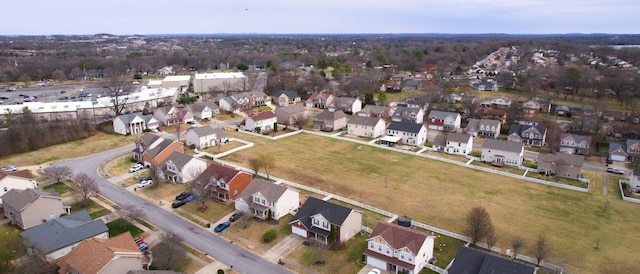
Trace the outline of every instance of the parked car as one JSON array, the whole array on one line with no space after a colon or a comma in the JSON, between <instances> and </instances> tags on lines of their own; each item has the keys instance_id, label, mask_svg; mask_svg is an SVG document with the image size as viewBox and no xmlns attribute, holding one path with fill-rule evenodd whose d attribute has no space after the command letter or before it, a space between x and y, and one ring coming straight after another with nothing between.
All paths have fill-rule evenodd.
<instances>
[{"instance_id":1,"label":"parked car","mask_svg":"<svg viewBox=\"0 0 640 274\"><path fill-rule=\"evenodd\" d=\"M129 173L132 173L140 170L144 168L145 167L141 164L139 163L134 165L129 169Z\"/></svg>"},{"instance_id":2,"label":"parked car","mask_svg":"<svg viewBox=\"0 0 640 274\"><path fill-rule=\"evenodd\" d=\"M229 219L230 222L234 222L242 218L243 216L244 215L240 212L235 212L237 213L232 214Z\"/></svg>"},{"instance_id":3,"label":"parked car","mask_svg":"<svg viewBox=\"0 0 640 274\"><path fill-rule=\"evenodd\" d=\"M367 274L381 274L381 271L378 269L374 268L370 270Z\"/></svg>"},{"instance_id":4,"label":"parked car","mask_svg":"<svg viewBox=\"0 0 640 274\"><path fill-rule=\"evenodd\" d=\"M9 92L17 91L17 88L15 87L10 87L5 90Z\"/></svg>"},{"instance_id":5,"label":"parked car","mask_svg":"<svg viewBox=\"0 0 640 274\"><path fill-rule=\"evenodd\" d=\"M196 200L198 197L192 194L188 195L184 200L186 202L188 202Z\"/></svg>"},{"instance_id":6,"label":"parked car","mask_svg":"<svg viewBox=\"0 0 640 274\"><path fill-rule=\"evenodd\" d=\"M68 97L66 96L62 96L58 97L58 100L68 100Z\"/></svg>"},{"instance_id":7,"label":"parked car","mask_svg":"<svg viewBox=\"0 0 640 274\"><path fill-rule=\"evenodd\" d=\"M182 200L186 199L190 194L191 196L191 193L187 192L183 192L181 193L175 197L175 200Z\"/></svg>"},{"instance_id":8,"label":"parked car","mask_svg":"<svg viewBox=\"0 0 640 274\"><path fill-rule=\"evenodd\" d=\"M144 187L152 184L154 182L151 180L143 180L139 182L138 185L139 188L143 188Z\"/></svg>"},{"instance_id":9,"label":"parked car","mask_svg":"<svg viewBox=\"0 0 640 274\"><path fill-rule=\"evenodd\" d=\"M140 251L144 251L148 249L149 249L149 245L146 243L142 243L139 245L138 246L140 250Z\"/></svg>"},{"instance_id":10,"label":"parked car","mask_svg":"<svg viewBox=\"0 0 640 274\"><path fill-rule=\"evenodd\" d=\"M9 98L5 96L1 96L0 99L1 100L9 100Z\"/></svg>"},{"instance_id":11,"label":"parked car","mask_svg":"<svg viewBox=\"0 0 640 274\"><path fill-rule=\"evenodd\" d=\"M6 171L17 171L17 167L14 165L7 165L1 168L3 169L1 170Z\"/></svg>"},{"instance_id":12,"label":"parked car","mask_svg":"<svg viewBox=\"0 0 640 274\"><path fill-rule=\"evenodd\" d=\"M220 232L221 232L230 226L231 223L229 222L224 222L218 225L214 228L214 231L219 233Z\"/></svg>"},{"instance_id":13,"label":"parked car","mask_svg":"<svg viewBox=\"0 0 640 274\"><path fill-rule=\"evenodd\" d=\"M607 168L607 172L608 172L616 174L624 175L625 174L624 171L617 168Z\"/></svg>"},{"instance_id":14,"label":"parked car","mask_svg":"<svg viewBox=\"0 0 640 274\"><path fill-rule=\"evenodd\" d=\"M187 202L183 200L174 200L176 201L172 202L172 208L178 208L186 204Z\"/></svg>"}]
</instances>

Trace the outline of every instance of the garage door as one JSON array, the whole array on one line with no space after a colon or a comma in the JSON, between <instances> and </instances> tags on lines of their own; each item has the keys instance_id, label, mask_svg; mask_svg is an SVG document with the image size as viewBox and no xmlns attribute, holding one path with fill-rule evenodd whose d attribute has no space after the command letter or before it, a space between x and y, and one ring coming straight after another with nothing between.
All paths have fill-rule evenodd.
<instances>
[{"instance_id":1,"label":"garage door","mask_svg":"<svg viewBox=\"0 0 640 274\"><path fill-rule=\"evenodd\" d=\"M386 262L382 260L371 256L367 256L367 264L368 264L380 269L385 270L387 269L387 264Z\"/></svg>"},{"instance_id":2,"label":"garage door","mask_svg":"<svg viewBox=\"0 0 640 274\"><path fill-rule=\"evenodd\" d=\"M307 231L301 228L300 228L293 226L292 227L292 233L303 237L306 238L307 238Z\"/></svg>"},{"instance_id":3,"label":"garage door","mask_svg":"<svg viewBox=\"0 0 640 274\"><path fill-rule=\"evenodd\" d=\"M623 155L612 155L610 156L611 160L615 161L619 161L624 162L626 159L627 158Z\"/></svg>"}]
</instances>

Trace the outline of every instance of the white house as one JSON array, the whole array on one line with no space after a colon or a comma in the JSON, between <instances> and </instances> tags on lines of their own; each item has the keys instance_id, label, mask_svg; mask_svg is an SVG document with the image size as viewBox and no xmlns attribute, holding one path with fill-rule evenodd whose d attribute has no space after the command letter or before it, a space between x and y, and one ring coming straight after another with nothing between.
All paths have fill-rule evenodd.
<instances>
[{"instance_id":1,"label":"white house","mask_svg":"<svg viewBox=\"0 0 640 274\"><path fill-rule=\"evenodd\" d=\"M161 169L158 173L158 177L161 179L165 179L177 183L184 183L192 181L202 173L207 167L207 162L201 159L193 157L189 155L177 152L172 152L160 165Z\"/></svg>"},{"instance_id":2,"label":"white house","mask_svg":"<svg viewBox=\"0 0 640 274\"><path fill-rule=\"evenodd\" d=\"M459 129L461 124L461 115L456 112L451 112L432 110L427 117L427 123L429 131L430 130L447 131L455 131Z\"/></svg>"},{"instance_id":3,"label":"white house","mask_svg":"<svg viewBox=\"0 0 640 274\"><path fill-rule=\"evenodd\" d=\"M470 154L471 150L472 150L473 138L471 135L460 133L450 133L447 135L438 135L433 143L433 148L439 151L445 152L449 154L466 155Z\"/></svg>"},{"instance_id":4,"label":"white house","mask_svg":"<svg viewBox=\"0 0 640 274\"><path fill-rule=\"evenodd\" d=\"M392 121L401 122L408 122L422 124L424 116L424 112L422 108L416 107L396 107L391 117Z\"/></svg>"},{"instance_id":5,"label":"white house","mask_svg":"<svg viewBox=\"0 0 640 274\"><path fill-rule=\"evenodd\" d=\"M386 272L417 274L425 267L433 256L433 251L436 237L417 230L385 222L380 222L375 227L367 240L367 248L364 252L365 260L366 264L373 266Z\"/></svg>"},{"instance_id":6,"label":"white house","mask_svg":"<svg viewBox=\"0 0 640 274\"><path fill-rule=\"evenodd\" d=\"M253 104L250 97L243 93L234 94L226 97L221 98L219 101L219 106L221 111L234 112L244 110L248 110L252 108Z\"/></svg>"},{"instance_id":7,"label":"white house","mask_svg":"<svg viewBox=\"0 0 640 274\"><path fill-rule=\"evenodd\" d=\"M386 125L383 119L376 117L364 117L355 115L351 117L347 122L348 134L364 137L372 138L376 138L382 136L385 132L385 127Z\"/></svg>"},{"instance_id":8,"label":"white house","mask_svg":"<svg viewBox=\"0 0 640 274\"><path fill-rule=\"evenodd\" d=\"M0 197L4 194L13 189L23 190L28 189L38 189L38 182L33 179L33 175L27 170L22 170L13 172L3 171L0 170ZM2 204L2 200L0 198L0 205Z\"/></svg>"},{"instance_id":9,"label":"white house","mask_svg":"<svg viewBox=\"0 0 640 274\"><path fill-rule=\"evenodd\" d=\"M194 116L189 109L185 108L180 108L173 106L166 106L155 109L153 113L153 117L154 117L164 125L173 125L177 123L186 123L190 121L194 121Z\"/></svg>"},{"instance_id":10,"label":"white house","mask_svg":"<svg viewBox=\"0 0 640 274\"><path fill-rule=\"evenodd\" d=\"M137 113L133 113L120 115L116 117L112 120L114 132L124 135L131 134L138 134L143 132L147 129L151 129L156 128L160 125L159 121L151 115L144 115L138 111Z\"/></svg>"},{"instance_id":11,"label":"white house","mask_svg":"<svg viewBox=\"0 0 640 274\"><path fill-rule=\"evenodd\" d=\"M523 161L524 153L524 144L520 143L512 142L504 140L494 139L489 138L484 140L482 147L481 161L487 162L497 166L509 165L514 166L521 166Z\"/></svg>"},{"instance_id":12,"label":"white house","mask_svg":"<svg viewBox=\"0 0 640 274\"><path fill-rule=\"evenodd\" d=\"M200 127L195 127L188 129L185 135L187 147L193 145L198 149L206 148L212 146L226 144L228 140L226 133L221 129L215 129L210 126L204 126Z\"/></svg>"},{"instance_id":13,"label":"white house","mask_svg":"<svg viewBox=\"0 0 640 274\"><path fill-rule=\"evenodd\" d=\"M277 220L288 214L292 214L297 210L300 205L299 196L299 192L285 186L276 184L259 179L253 179L249 185L241 192L239 197L235 201L235 209L246 213L252 216L262 219L266 219L270 217Z\"/></svg>"},{"instance_id":14,"label":"white house","mask_svg":"<svg viewBox=\"0 0 640 274\"><path fill-rule=\"evenodd\" d=\"M334 111L341 110L346 113L357 114L362 108L362 102L359 98L345 97L336 97L328 106L328 110L332 112Z\"/></svg>"},{"instance_id":15,"label":"white house","mask_svg":"<svg viewBox=\"0 0 640 274\"><path fill-rule=\"evenodd\" d=\"M219 108L215 103L215 102L210 101L208 102L204 102L196 103L189 105L189 108L192 114L193 114L195 118L203 120L210 120L213 116L215 114L219 113Z\"/></svg>"},{"instance_id":16,"label":"white house","mask_svg":"<svg viewBox=\"0 0 640 274\"><path fill-rule=\"evenodd\" d=\"M248 131L254 131L265 132L273 130L274 125L277 121L277 117L275 113L271 111L268 111L254 114L244 119L240 124L240 129Z\"/></svg>"},{"instance_id":17,"label":"white house","mask_svg":"<svg viewBox=\"0 0 640 274\"><path fill-rule=\"evenodd\" d=\"M398 144L414 146L423 146L427 139L427 130L424 124L420 124L409 122L397 122L393 121L388 125L386 132L387 136L380 140L383 144L388 143L389 145Z\"/></svg>"}]
</instances>

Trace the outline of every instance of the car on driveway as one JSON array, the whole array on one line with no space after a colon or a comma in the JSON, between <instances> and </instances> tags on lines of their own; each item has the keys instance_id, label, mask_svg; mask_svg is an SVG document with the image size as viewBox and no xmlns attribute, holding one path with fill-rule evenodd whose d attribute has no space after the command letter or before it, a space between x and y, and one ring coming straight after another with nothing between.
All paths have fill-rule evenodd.
<instances>
[{"instance_id":1,"label":"car on driveway","mask_svg":"<svg viewBox=\"0 0 640 274\"><path fill-rule=\"evenodd\" d=\"M378 269L374 268L370 270L367 274L381 274L381 271Z\"/></svg>"},{"instance_id":2,"label":"car on driveway","mask_svg":"<svg viewBox=\"0 0 640 274\"><path fill-rule=\"evenodd\" d=\"M132 173L140 170L144 168L145 167L141 164L139 163L134 165L129 169L129 173Z\"/></svg>"},{"instance_id":3,"label":"car on driveway","mask_svg":"<svg viewBox=\"0 0 640 274\"><path fill-rule=\"evenodd\" d=\"M220 232L221 232L230 226L231 223L227 221L228 222L224 222L218 225L214 228L214 231L219 233Z\"/></svg>"},{"instance_id":4,"label":"car on driveway","mask_svg":"<svg viewBox=\"0 0 640 274\"><path fill-rule=\"evenodd\" d=\"M1 168L3 169L1 170L6 171L17 171L17 167L14 165L7 165Z\"/></svg>"},{"instance_id":5,"label":"car on driveway","mask_svg":"<svg viewBox=\"0 0 640 274\"><path fill-rule=\"evenodd\" d=\"M617 174L623 175L625 174L624 171L617 168L613 168L609 167L611 168L607 168L607 172Z\"/></svg>"},{"instance_id":6,"label":"car on driveway","mask_svg":"<svg viewBox=\"0 0 640 274\"><path fill-rule=\"evenodd\" d=\"M144 251L148 249L149 249L149 245L146 243L140 243L142 244L138 245L140 251Z\"/></svg>"},{"instance_id":7,"label":"car on driveway","mask_svg":"<svg viewBox=\"0 0 640 274\"><path fill-rule=\"evenodd\" d=\"M146 186L150 185L154 182L153 181L149 179L150 180L143 180L138 183L138 187L141 188L145 187Z\"/></svg>"},{"instance_id":8,"label":"car on driveway","mask_svg":"<svg viewBox=\"0 0 640 274\"><path fill-rule=\"evenodd\" d=\"M198 197L192 194L188 195L184 200L186 202L188 202L196 200Z\"/></svg>"},{"instance_id":9,"label":"car on driveway","mask_svg":"<svg viewBox=\"0 0 640 274\"><path fill-rule=\"evenodd\" d=\"M229 219L230 222L234 222L238 220L243 217L243 214L240 212L235 212L237 213L232 214Z\"/></svg>"},{"instance_id":10,"label":"car on driveway","mask_svg":"<svg viewBox=\"0 0 640 274\"><path fill-rule=\"evenodd\" d=\"M13 87L10 87L5 90L9 92L17 91L17 88Z\"/></svg>"},{"instance_id":11,"label":"car on driveway","mask_svg":"<svg viewBox=\"0 0 640 274\"><path fill-rule=\"evenodd\" d=\"M191 193L187 192L183 192L181 193L175 197L175 200L182 200L186 199L190 194L191 196Z\"/></svg>"},{"instance_id":12,"label":"car on driveway","mask_svg":"<svg viewBox=\"0 0 640 274\"><path fill-rule=\"evenodd\" d=\"M187 202L183 200L176 200L174 201L173 201L171 205L173 209L174 208L178 208L186 204Z\"/></svg>"}]
</instances>

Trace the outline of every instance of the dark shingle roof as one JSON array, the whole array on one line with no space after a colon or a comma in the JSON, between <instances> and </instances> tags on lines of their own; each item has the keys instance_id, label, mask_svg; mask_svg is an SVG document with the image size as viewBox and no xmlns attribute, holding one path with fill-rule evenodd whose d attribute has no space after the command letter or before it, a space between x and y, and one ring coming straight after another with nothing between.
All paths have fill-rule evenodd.
<instances>
[{"instance_id":1,"label":"dark shingle roof","mask_svg":"<svg viewBox=\"0 0 640 274\"><path fill-rule=\"evenodd\" d=\"M109 231L102 219L92 220L87 211L83 210L66 216L51 220L29 229L21 233L28 243L32 244L39 250L45 254L70 245L80 241Z\"/></svg>"},{"instance_id":2,"label":"dark shingle roof","mask_svg":"<svg viewBox=\"0 0 640 274\"><path fill-rule=\"evenodd\" d=\"M551 154L545 153L547 154L539 154L538 157L538 161L541 162L553 162L559 160L563 163L567 165L572 165L577 167L581 167L583 165L584 161L584 156L580 155L571 154L563 153L555 154Z\"/></svg>"},{"instance_id":3,"label":"dark shingle roof","mask_svg":"<svg viewBox=\"0 0 640 274\"><path fill-rule=\"evenodd\" d=\"M395 224L383 222L379 222L371 233L369 239L379 236L381 237L390 245L395 249L401 249L405 247L415 254L417 254L428 236L426 233Z\"/></svg>"},{"instance_id":4,"label":"dark shingle roof","mask_svg":"<svg viewBox=\"0 0 640 274\"><path fill-rule=\"evenodd\" d=\"M168 161L170 161L177 167L181 169L182 168L189 162L194 159L196 159L194 157L189 155L177 152L172 152L164 161L161 165L161 166L165 166Z\"/></svg>"},{"instance_id":5,"label":"dark shingle roof","mask_svg":"<svg viewBox=\"0 0 640 274\"><path fill-rule=\"evenodd\" d=\"M238 174L242 172L238 170L230 167L225 166L215 163L211 163L198 177L196 180L197 181L205 183L210 183L210 178L214 178L217 180L222 180L228 183Z\"/></svg>"},{"instance_id":6,"label":"dark shingle roof","mask_svg":"<svg viewBox=\"0 0 640 274\"><path fill-rule=\"evenodd\" d=\"M314 197L309 197L291 220L289 224L299 220L308 229L312 229L312 216L320 214L328 221L332 224L337 226L341 226L352 211L353 209L340 205L321 200ZM330 233L328 230L325 234L319 228L321 234L326 235Z\"/></svg>"},{"instance_id":7,"label":"dark shingle roof","mask_svg":"<svg viewBox=\"0 0 640 274\"><path fill-rule=\"evenodd\" d=\"M334 121L338 119L345 118L346 118L346 114L341 110L339 110L334 112L326 111L325 111L315 116L315 120L329 120Z\"/></svg>"},{"instance_id":8,"label":"dark shingle roof","mask_svg":"<svg viewBox=\"0 0 640 274\"><path fill-rule=\"evenodd\" d=\"M467 143L472 136L467 134L461 133L449 133L451 134L447 135L447 141L451 141L461 143Z\"/></svg>"},{"instance_id":9,"label":"dark shingle roof","mask_svg":"<svg viewBox=\"0 0 640 274\"><path fill-rule=\"evenodd\" d=\"M387 130L393 130L405 132L416 133L416 134L420 132L420 131L424 126L424 124L420 124L407 122L397 122L393 121L395 122L391 122L387 128Z\"/></svg>"},{"instance_id":10,"label":"dark shingle roof","mask_svg":"<svg viewBox=\"0 0 640 274\"><path fill-rule=\"evenodd\" d=\"M484 149L491 149L505 151L518 153L522 151L524 147L524 143L505 141L506 140L492 139L485 139L482 145L483 150Z\"/></svg>"},{"instance_id":11,"label":"dark shingle roof","mask_svg":"<svg viewBox=\"0 0 640 274\"><path fill-rule=\"evenodd\" d=\"M381 118L375 117L353 116L348 120L348 124L353 124L369 126L373 126L377 125Z\"/></svg>"},{"instance_id":12,"label":"dark shingle roof","mask_svg":"<svg viewBox=\"0 0 640 274\"><path fill-rule=\"evenodd\" d=\"M454 274L490 274L494 273L509 274L521 274L534 273L537 271L536 267L502 257L463 246L460 246L453 262L447 273Z\"/></svg>"},{"instance_id":13,"label":"dark shingle roof","mask_svg":"<svg viewBox=\"0 0 640 274\"><path fill-rule=\"evenodd\" d=\"M2 200L4 204L20 211L40 197L48 197L61 200L61 196L59 194L35 189L27 189L23 190L17 189L12 189L1 196Z\"/></svg>"},{"instance_id":14,"label":"dark shingle roof","mask_svg":"<svg viewBox=\"0 0 640 274\"><path fill-rule=\"evenodd\" d=\"M300 97L296 92L289 90L278 90L280 91L276 91L273 96L276 97L278 97L282 95L283 94L285 94L287 97L292 98Z\"/></svg>"},{"instance_id":15,"label":"dark shingle roof","mask_svg":"<svg viewBox=\"0 0 640 274\"><path fill-rule=\"evenodd\" d=\"M249 204L253 203L251 197L254 193L260 192L268 201L277 201L285 192L288 188L284 186L276 184L259 179L253 179L242 192L239 197Z\"/></svg>"},{"instance_id":16,"label":"dark shingle roof","mask_svg":"<svg viewBox=\"0 0 640 274\"><path fill-rule=\"evenodd\" d=\"M267 111L259 113L250 116L249 118L253 120L254 121L259 121L268 119L272 118L276 118L276 114L271 111Z\"/></svg>"}]
</instances>

